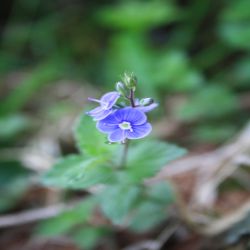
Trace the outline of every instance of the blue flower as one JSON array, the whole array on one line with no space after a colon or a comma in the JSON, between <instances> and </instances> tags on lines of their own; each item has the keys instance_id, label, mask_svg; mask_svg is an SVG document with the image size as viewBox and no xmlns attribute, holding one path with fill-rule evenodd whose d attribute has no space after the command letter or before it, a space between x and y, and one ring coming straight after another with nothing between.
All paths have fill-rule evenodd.
<instances>
[{"instance_id":1,"label":"blue flower","mask_svg":"<svg viewBox=\"0 0 250 250\"><path fill-rule=\"evenodd\" d=\"M101 120L97 124L97 129L102 132L108 134L108 140L111 142L123 142L127 139L139 139L145 137L150 133L152 129L151 125L147 122L147 118L145 114L141 111L136 108L127 107L118 110Z\"/></svg>"},{"instance_id":2,"label":"blue flower","mask_svg":"<svg viewBox=\"0 0 250 250\"><path fill-rule=\"evenodd\" d=\"M94 118L95 121L102 120L113 112L112 108L116 102L120 95L118 92L114 91L113 92L109 92L102 96L101 99L88 98L88 100L99 103L100 105L100 106L88 112L85 113L88 115L89 115Z\"/></svg>"},{"instance_id":3,"label":"blue flower","mask_svg":"<svg viewBox=\"0 0 250 250\"><path fill-rule=\"evenodd\" d=\"M153 103L147 106L137 106L135 107L136 109L141 111L144 112L148 112L156 108L158 105L157 103Z\"/></svg>"},{"instance_id":4,"label":"blue flower","mask_svg":"<svg viewBox=\"0 0 250 250\"><path fill-rule=\"evenodd\" d=\"M148 112L149 112L157 107L158 107L158 103L154 103L153 99L149 98L145 98L140 101L139 99L135 99L135 105L136 105L135 107L136 109L141 111L145 113ZM147 105L144 105L140 102L142 101L146 101L145 104ZM147 103L148 101L148 105Z\"/></svg>"}]
</instances>

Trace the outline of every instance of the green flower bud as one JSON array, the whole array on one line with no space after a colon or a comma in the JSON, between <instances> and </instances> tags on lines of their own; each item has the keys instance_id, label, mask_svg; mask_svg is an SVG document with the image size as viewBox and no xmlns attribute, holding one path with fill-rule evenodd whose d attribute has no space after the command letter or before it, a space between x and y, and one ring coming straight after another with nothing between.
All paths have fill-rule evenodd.
<instances>
[{"instance_id":1,"label":"green flower bud","mask_svg":"<svg viewBox=\"0 0 250 250\"><path fill-rule=\"evenodd\" d=\"M137 83L137 79L135 75L133 74L135 73L124 73L124 75L123 80L127 88L132 89L134 91L135 91Z\"/></svg>"},{"instance_id":2,"label":"green flower bud","mask_svg":"<svg viewBox=\"0 0 250 250\"><path fill-rule=\"evenodd\" d=\"M143 106L147 106L152 104L153 102L154 104L154 100L151 98L144 98L140 100L140 105Z\"/></svg>"},{"instance_id":3,"label":"green flower bud","mask_svg":"<svg viewBox=\"0 0 250 250\"><path fill-rule=\"evenodd\" d=\"M128 89L123 82L117 82L116 84L116 88L117 92L118 92L123 96L125 97L129 95L129 91Z\"/></svg>"}]
</instances>

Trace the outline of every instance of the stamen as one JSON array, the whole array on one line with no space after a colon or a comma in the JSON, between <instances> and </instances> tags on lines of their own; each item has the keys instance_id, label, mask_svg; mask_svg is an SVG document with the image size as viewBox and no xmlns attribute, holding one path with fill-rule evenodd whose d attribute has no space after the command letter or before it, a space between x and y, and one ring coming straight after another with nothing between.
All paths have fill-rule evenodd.
<instances>
[{"instance_id":1,"label":"stamen","mask_svg":"<svg viewBox=\"0 0 250 250\"><path fill-rule=\"evenodd\" d=\"M89 96L88 100L91 101L95 102L100 103L103 109L107 110L108 108L108 103L94 98L90 98Z\"/></svg>"},{"instance_id":2,"label":"stamen","mask_svg":"<svg viewBox=\"0 0 250 250\"><path fill-rule=\"evenodd\" d=\"M88 97L88 100L91 101L99 103L103 103L103 102L99 100L94 98Z\"/></svg>"},{"instance_id":3,"label":"stamen","mask_svg":"<svg viewBox=\"0 0 250 250\"><path fill-rule=\"evenodd\" d=\"M134 132L133 131L131 124L128 122L125 121L121 123L120 122L119 127L123 130L129 130L130 132Z\"/></svg>"}]
</instances>

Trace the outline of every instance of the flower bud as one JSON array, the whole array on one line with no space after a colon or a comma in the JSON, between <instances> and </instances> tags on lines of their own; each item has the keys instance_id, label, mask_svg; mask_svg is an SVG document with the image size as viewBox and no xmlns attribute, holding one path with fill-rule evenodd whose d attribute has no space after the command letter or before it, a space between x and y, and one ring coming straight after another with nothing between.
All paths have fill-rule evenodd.
<instances>
[{"instance_id":1,"label":"flower bud","mask_svg":"<svg viewBox=\"0 0 250 250\"><path fill-rule=\"evenodd\" d=\"M127 95L128 97L129 92L127 88L123 82L118 82L116 83L116 87L117 93L118 91L121 95L126 97Z\"/></svg>"},{"instance_id":2,"label":"flower bud","mask_svg":"<svg viewBox=\"0 0 250 250\"><path fill-rule=\"evenodd\" d=\"M140 100L140 105L143 106L147 106L152 104L153 102L154 104L154 100L151 98L144 98Z\"/></svg>"},{"instance_id":3,"label":"flower bud","mask_svg":"<svg viewBox=\"0 0 250 250\"><path fill-rule=\"evenodd\" d=\"M132 89L134 92L137 84L137 79L135 75L133 74L135 73L125 73L123 79L125 84L127 88Z\"/></svg>"}]
</instances>

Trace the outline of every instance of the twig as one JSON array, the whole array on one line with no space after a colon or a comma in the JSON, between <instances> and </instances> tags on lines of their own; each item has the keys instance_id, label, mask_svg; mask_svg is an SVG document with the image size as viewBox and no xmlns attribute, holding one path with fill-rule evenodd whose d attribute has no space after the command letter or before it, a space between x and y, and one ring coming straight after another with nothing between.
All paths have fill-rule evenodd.
<instances>
[{"instance_id":1,"label":"twig","mask_svg":"<svg viewBox=\"0 0 250 250\"><path fill-rule=\"evenodd\" d=\"M250 201L243 205L238 209L234 212L217 220L216 221L211 223L204 228L201 228L201 232L206 235L211 236L217 235L224 232L231 227L241 221L245 218L247 217L247 216L250 212Z\"/></svg>"},{"instance_id":2,"label":"twig","mask_svg":"<svg viewBox=\"0 0 250 250\"><path fill-rule=\"evenodd\" d=\"M160 234L157 238L156 240L146 240L124 248L124 250L160 250L166 242L177 229L179 227L176 224L170 227L166 227Z\"/></svg>"},{"instance_id":3,"label":"twig","mask_svg":"<svg viewBox=\"0 0 250 250\"><path fill-rule=\"evenodd\" d=\"M148 184L160 181L164 179L178 175L191 171L196 174L197 178L193 188L194 192L193 191L191 202L192 206L190 207L183 201L181 195L177 195L176 201L180 216L184 223L196 232L208 236L212 236L223 232L241 220L245 218L250 211L250 201L240 206L234 213L225 216L219 219L215 219L212 217L207 216L202 222L202 224L198 223L196 219L197 215L197 211L191 208L197 208L206 207L213 205L216 198L218 185L231 175L242 166L249 166L250 138L250 122L234 141L212 152L201 155L191 156L168 165L157 177L147 181Z\"/></svg>"},{"instance_id":4,"label":"twig","mask_svg":"<svg viewBox=\"0 0 250 250\"><path fill-rule=\"evenodd\" d=\"M233 163L242 165L243 164L249 165L249 157L243 158L241 154L245 152L250 149L250 123L246 125L246 126L236 139L233 142L211 152L182 158L182 159L169 164L154 178L148 181L156 182L163 179L185 173L185 172L202 169L214 169L218 170L218 165L222 167L229 162L233 160Z\"/></svg>"},{"instance_id":5,"label":"twig","mask_svg":"<svg viewBox=\"0 0 250 250\"><path fill-rule=\"evenodd\" d=\"M45 207L41 208L33 209L18 213L8 215L0 216L0 228L4 228L9 227L21 225L38 221L54 217L58 215L63 212L67 211L73 208L78 202L75 202L68 205L66 204L58 204Z\"/></svg>"}]
</instances>

